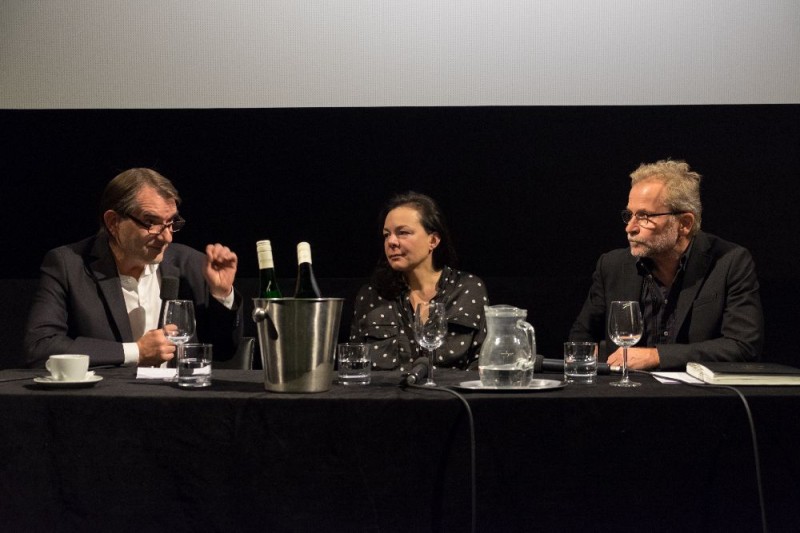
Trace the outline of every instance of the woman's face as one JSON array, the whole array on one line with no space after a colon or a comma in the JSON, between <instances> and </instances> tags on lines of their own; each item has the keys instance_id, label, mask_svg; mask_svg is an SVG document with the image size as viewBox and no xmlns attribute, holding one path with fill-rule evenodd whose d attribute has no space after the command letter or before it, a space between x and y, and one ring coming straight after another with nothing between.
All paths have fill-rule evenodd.
<instances>
[{"instance_id":1,"label":"woman's face","mask_svg":"<svg viewBox=\"0 0 800 533\"><path fill-rule=\"evenodd\" d=\"M388 213L385 220L383 232L384 240L384 250L391 269L402 272L408 272L424 265L432 265L432 253L441 240L437 233L427 233L420 221L420 216L417 210L409 206L399 206Z\"/></svg>"}]
</instances>

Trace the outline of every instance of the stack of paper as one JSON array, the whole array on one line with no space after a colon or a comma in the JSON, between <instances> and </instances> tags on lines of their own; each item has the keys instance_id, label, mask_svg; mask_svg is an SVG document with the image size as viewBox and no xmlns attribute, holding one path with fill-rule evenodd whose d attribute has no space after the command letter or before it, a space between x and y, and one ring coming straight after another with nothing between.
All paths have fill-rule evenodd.
<instances>
[{"instance_id":1,"label":"stack of paper","mask_svg":"<svg viewBox=\"0 0 800 533\"><path fill-rule=\"evenodd\" d=\"M786 365L774 363L749 363L727 362L689 362L686 369L688 374L707 383L725 385L800 385L800 369Z\"/></svg>"}]
</instances>

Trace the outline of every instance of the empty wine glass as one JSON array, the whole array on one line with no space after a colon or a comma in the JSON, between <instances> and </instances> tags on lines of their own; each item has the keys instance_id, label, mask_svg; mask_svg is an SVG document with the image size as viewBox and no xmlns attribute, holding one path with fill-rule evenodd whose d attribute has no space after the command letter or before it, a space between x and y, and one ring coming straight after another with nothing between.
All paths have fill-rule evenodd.
<instances>
[{"instance_id":1,"label":"empty wine glass","mask_svg":"<svg viewBox=\"0 0 800 533\"><path fill-rule=\"evenodd\" d=\"M640 340L643 333L643 325L639 302L635 301L612 301L609 309L608 330L609 335L613 342L623 348L622 378L618 381L611 382L611 386L626 387L639 387L640 383L631 381L628 376L627 359L627 350L629 346L633 346Z\"/></svg>"},{"instance_id":2,"label":"empty wine glass","mask_svg":"<svg viewBox=\"0 0 800 533\"><path fill-rule=\"evenodd\" d=\"M431 355L427 378L424 386L436 386L433 377L433 367L435 363L435 350L443 344L447 331L447 325L445 305L441 303L428 302L418 304L416 310L414 322L414 335L419 346L429 351Z\"/></svg>"},{"instance_id":3,"label":"empty wine glass","mask_svg":"<svg viewBox=\"0 0 800 533\"><path fill-rule=\"evenodd\" d=\"M193 302L190 300L170 300L166 302L163 321L163 327L164 333L168 340L177 346L176 361L176 377L167 379L169 381L177 381L177 367L180 363L183 357L184 345L194 335L195 329L195 316Z\"/></svg>"}]
</instances>

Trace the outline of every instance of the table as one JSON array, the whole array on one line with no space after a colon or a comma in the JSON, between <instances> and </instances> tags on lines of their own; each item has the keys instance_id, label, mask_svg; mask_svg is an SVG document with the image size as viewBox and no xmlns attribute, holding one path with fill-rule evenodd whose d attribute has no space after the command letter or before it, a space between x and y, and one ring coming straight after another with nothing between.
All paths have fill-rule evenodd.
<instances>
[{"instance_id":1,"label":"table","mask_svg":"<svg viewBox=\"0 0 800 533\"><path fill-rule=\"evenodd\" d=\"M457 398L441 391L399 388L399 372L375 373L369 387L347 387L334 384L329 392L314 394L280 394L264 391L261 371L216 370L212 388L186 391L164 382L136 380L134 368L99 369L104 380L89 389L45 390L31 382L42 371L10 370L0 371L0 523L28 531L469 531L471 510L469 425L465 407ZM649 376L637 376L644 386L629 391L607 386L612 377L600 376L598 384L531 393L463 393L475 418L478 531L731 531L759 531L760 520L752 445L743 405L733 391L660 384ZM756 422L768 523L771 531L797 531L796 501L800 501L799 421L800 389L788 387L742 387ZM439 370L436 382L452 385L478 377L475 373Z\"/></svg>"}]
</instances>

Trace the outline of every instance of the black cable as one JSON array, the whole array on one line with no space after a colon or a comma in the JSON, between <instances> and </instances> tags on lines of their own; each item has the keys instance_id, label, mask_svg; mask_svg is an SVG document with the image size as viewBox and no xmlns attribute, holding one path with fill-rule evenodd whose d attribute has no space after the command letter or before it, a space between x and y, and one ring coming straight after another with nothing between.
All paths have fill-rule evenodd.
<instances>
[{"instance_id":1,"label":"black cable","mask_svg":"<svg viewBox=\"0 0 800 533\"><path fill-rule=\"evenodd\" d=\"M737 394L744 406L750 429L754 458L755 473L760 510L762 531L764 533L768 532L761 471L760 460L760 454L758 446L756 430L752 413L748 402L740 390L735 387L728 385L722 385L706 383L691 383L675 378L659 375L658 379L665 379L698 388L704 389L713 388L730 390ZM634 370L630 370L630 372L648 375L652 375L650 371Z\"/></svg>"},{"instance_id":2,"label":"black cable","mask_svg":"<svg viewBox=\"0 0 800 533\"><path fill-rule=\"evenodd\" d=\"M409 384L407 387L421 390L446 392L454 396L460 400L464 406L467 414L469 427L471 462L470 466L471 482L471 529L472 533L476 533L477 529L477 494L476 471L476 444L474 422L473 414L468 402L462 395L455 391L444 387Z\"/></svg>"}]
</instances>

